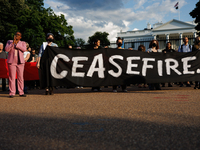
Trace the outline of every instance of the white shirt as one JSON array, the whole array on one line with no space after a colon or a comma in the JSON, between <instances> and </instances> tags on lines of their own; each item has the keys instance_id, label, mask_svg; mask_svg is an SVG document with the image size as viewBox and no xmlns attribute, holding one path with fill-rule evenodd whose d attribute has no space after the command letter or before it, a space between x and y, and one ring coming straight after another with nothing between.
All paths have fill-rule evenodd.
<instances>
[{"instance_id":1,"label":"white shirt","mask_svg":"<svg viewBox=\"0 0 200 150\"><path fill-rule=\"evenodd\" d=\"M30 53L29 51L25 51L23 54L24 58L26 58L27 54L31 54Z\"/></svg>"}]
</instances>

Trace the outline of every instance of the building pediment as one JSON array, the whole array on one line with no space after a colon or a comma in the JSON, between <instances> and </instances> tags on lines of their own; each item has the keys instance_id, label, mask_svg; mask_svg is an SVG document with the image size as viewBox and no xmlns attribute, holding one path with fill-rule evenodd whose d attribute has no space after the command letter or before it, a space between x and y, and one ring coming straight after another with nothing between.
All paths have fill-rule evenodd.
<instances>
[{"instance_id":1,"label":"building pediment","mask_svg":"<svg viewBox=\"0 0 200 150\"><path fill-rule=\"evenodd\" d=\"M185 29L194 29L195 25L188 23L184 22L174 19L162 25L157 27L152 30L153 32L158 31L174 30Z\"/></svg>"}]
</instances>

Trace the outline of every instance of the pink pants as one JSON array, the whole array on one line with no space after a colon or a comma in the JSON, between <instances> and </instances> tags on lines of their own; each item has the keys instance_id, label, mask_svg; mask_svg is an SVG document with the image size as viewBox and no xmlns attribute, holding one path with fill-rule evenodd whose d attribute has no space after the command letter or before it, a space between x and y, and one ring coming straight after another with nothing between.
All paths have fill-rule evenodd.
<instances>
[{"instance_id":1,"label":"pink pants","mask_svg":"<svg viewBox=\"0 0 200 150\"><path fill-rule=\"evenodd\" d=\"M19 95L23 95L24 93L23 88L24 90L24 80L23 76L24 70L24 64L20 64L18 63L18 59L16 55L15 58L14 63L10 64L11 63L8 63L9 75L9 88L10 92L9 95L15 95L16 91L15 81L16 75L16 71L17 73L17 80Z\"/></svg>"}]
</instances>

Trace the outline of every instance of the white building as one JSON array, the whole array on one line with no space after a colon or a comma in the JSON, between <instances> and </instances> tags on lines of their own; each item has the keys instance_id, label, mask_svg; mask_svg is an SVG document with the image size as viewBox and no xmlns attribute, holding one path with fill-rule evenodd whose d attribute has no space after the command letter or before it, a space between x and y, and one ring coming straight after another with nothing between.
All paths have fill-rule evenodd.
<instances>
[{"instance_id":1,"label":"white building","mask_svg":"<svg viewBox=\"0 0 200 150\"><path fill-rule=\"evenodd\" d=\"M149 48L149 44L151 40L155 39L159 41L159 46L162 51L166 46L166 42L170 41L172 44L172 48L176 50L178 49L179 45L183 44L183 43L182 39L187 36L189 40L189 44L193 44L193 40L196 36L197 31L195 29L196 23L195 25L194 21L189 22L185 22L174 19L166 23L159 22L153 25L153 29L151 26L152 25L148 23L146 28L143 30L129 31L125 32L119 31L121 32L117 33L117 37L120 37L124 39L125 47L126 49L130 47L131 47L135 50L137 50L137 49L140 44L144 45L147 49ZM111 42L111 47L114 48L116 47L116 42Z\"/></svg>"}]
</instances>

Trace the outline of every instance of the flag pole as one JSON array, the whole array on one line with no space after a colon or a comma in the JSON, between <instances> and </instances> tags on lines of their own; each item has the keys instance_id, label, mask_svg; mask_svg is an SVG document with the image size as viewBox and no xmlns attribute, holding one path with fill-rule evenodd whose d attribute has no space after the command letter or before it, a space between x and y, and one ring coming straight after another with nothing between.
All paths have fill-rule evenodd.
<instances>
[{"instance_id":1,"label":"flag pole","mask_svg":"<svg viewBox=\"0 0 200 150\"><path fill-rule=\"evenodd\" d=\"M180 20L180 6L179 8L179 22ZM178 3L179 3L179 2L178 1Z\"/></svg>"}]
</instances>

